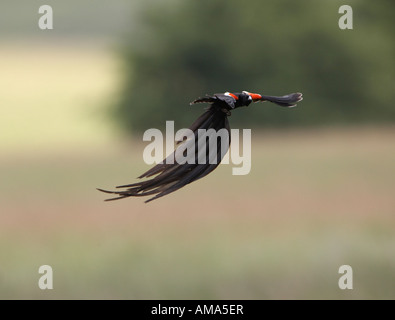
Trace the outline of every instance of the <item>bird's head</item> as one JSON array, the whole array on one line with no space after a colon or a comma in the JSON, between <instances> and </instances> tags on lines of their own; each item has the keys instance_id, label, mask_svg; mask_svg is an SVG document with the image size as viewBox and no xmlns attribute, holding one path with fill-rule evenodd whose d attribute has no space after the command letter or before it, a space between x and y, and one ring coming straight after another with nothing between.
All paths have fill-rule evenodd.
<instances>
[{"instance_id":1,"label":"bird's head","mask_svg":"<svg viewBox=\"0 0 395 320\"><path fill-rule=\"evenodd\" d=\"M248 100L250 100L252 102L256 102L261 100L262 96L260 94L252 93L251 93L247 91L242 91L242 94L246 95Z\"/></svg>"},{"instance_id":2,"label":"bird's head","mask_svg":"<svg viewBox=\"0 0 395 320\"><path fill-rule=\"evenodd\" d=\"M248 106L250 103L260 101L262 97L260 94L252 93L251 93L247 91L241 91L243 92L239 94L239 97L241 105L243 105Z\"/></svg>"}]
</instances>

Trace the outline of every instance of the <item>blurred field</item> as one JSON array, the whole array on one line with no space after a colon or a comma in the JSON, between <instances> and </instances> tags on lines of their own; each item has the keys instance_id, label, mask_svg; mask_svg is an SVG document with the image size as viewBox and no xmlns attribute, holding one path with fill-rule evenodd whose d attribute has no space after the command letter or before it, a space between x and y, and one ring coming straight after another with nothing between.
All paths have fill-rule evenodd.
<instances>
[{"instance_id":1,"label":"blurred field","mask_svg":"<svg viewBox=\"0 0 395 320\"><path fill-rule=\"evenodd\" d=\"M222 165L210 176L158 201L148 204L137 198L108 203L103 202L105 195L95 191L96 187L110 188L115 185L132 182L147 166L143 163L142 154L145 145L138 141L122 141L102 116L104 106L116 95L117 75L117 62L104 50L81 48L74 57L73 50L62 47L50 50L25 52L14 47L0 51L2 74L1 86L6 89L1 98L0 219L0 299L108 299L293 299L395 299L395 179L395 127L338 128L253 132L252 157L252 172L246 176L231 176L231 165ZM38 287L38 267L45 264L52 265L54 272L54 290L41 291ZM354 289L343 291L338 288L338 268L345 264L352 265L354 273Z\"/></svg>"},{"instance_id":2,"label":"blurred field","mask_svg":"<svg viewBox=\"0 0 395 320\"><path fill-rule=\"evenodd\" d=\"M116 89L121 78L118 64L113 55L109 54L109 49L105 44L73 41L73 42L54 40L50 43L41 41L35 42L5 42L0 47L0 68L2 72L0 84L3 89L0 98L0 125L1 129L0 148L9 151L33 150L52 149L55 145L60 148L91 145L101 143L108 138L112 129L105 116L104 109L109 105L116 95Z\"/></svg>"}]
</instances>

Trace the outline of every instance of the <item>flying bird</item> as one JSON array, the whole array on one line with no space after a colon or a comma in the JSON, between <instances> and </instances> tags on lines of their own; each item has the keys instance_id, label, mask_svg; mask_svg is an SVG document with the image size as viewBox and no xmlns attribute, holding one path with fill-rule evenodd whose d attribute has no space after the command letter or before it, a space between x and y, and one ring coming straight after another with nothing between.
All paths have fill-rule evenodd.
<instances>
[{"instance_id":1,"label":"flying bird","mask_svg":"<svg viewBox=\"0 0 395 320\"><path fill-rule=\"evenodd\" d=\"M193 137L180 142L174 152L160 163L138 177L139 178L150 178L146 180L130 184L115 187L124 190L114 191L109 191L98 188L99 191L117 195L105 201L121 199L129 197L154 196L146 201L146 203L169 194L211 173L220 163L230 146L230 140L223 142L222 139L218 139L216 147L216 157L217 161L209 161L213 155L208 148L208 144L203 145L204 150L199 150L199 129L211 130L211 132L217 132L224 128L230 137L230 128L228 118L231 114L231 111L237 108L249 106L253 102L261 102L268 101L283 107L293 107L303 99L301 93L294 93L282 96L269 96L243 91L240 93L234 93L228 92L204 96L193 101L189 104L206 103L210 104L206 110L189 128L193 133ZM177 157L177 150L185 150L186 144L194 144L195 152L193 161L182 163L173 160ZM202 154L206 161L201 161Z\"/></svg>"}]
</instances>

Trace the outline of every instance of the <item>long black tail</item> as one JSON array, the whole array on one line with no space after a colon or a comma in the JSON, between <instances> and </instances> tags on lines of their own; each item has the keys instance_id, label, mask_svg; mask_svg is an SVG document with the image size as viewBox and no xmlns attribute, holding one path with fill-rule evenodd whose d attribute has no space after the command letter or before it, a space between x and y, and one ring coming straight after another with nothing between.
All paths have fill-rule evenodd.
<instances>
[{"instance_id":1,"label":"long black tail","mask_svg":"<svg viewBox=\"0 0 395 320\"><path fill-rule=\"evenodd\" d=\"M259 101L268 101L284 107L294 107L299 101L303 100L302 93L293 93L288 95L280 96L268 96L262 95L262 97Z\"/></svg>"},{"instance_id":2,"label":"long black tail","mask_svg":"<svg viewBox=\"0 0 395 320\"><path fill-rule=\"evenodd\" d=\"M228 119L225 113L213 107L209 107L209 109L196 120L190 127L194 134L191 140L185 140L179 144L176 150L160 164L158 164L140 176L138 178L149 178L151 179L126 185L116 186L123 191L110 191L102 189L97 190L107 193L116 194L115 198L108 199L106 201L120 199L133 196L137 197L142 196L154 196L145 202L151 201L180 189L186 185L203 177L210 173L218 166L229 147L230 143L230 129ZM222 129L227 130L229 139L226 143L219 139L216 149L210 151L210 144L206 143L202 150L199 149L199 140L198 129L214 129L214 134ZM183 148L190 143L195 146L194 160L193 163L188 163L180 164L175 161L176 153L178 148ZM198 159L205 159L204 164ZM174 160L169 163L168 158ZM217 159L213 162L209 159Z\"/></svg>"}]
</instances>

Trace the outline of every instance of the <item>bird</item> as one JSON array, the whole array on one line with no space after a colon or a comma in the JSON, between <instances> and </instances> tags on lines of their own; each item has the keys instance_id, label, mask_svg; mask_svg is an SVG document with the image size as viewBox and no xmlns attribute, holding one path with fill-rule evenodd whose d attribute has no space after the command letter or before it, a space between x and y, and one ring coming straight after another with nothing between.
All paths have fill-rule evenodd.
<instances>
[{"instance_id":1,"label":"bird","mask_svg":"<svg viewBox=\"0 0 395 320\"><path fill-rule=\"evenodd\" d=\"M209 150L198 150L198 134L200 129L214 129L214 133L224 129L229 135L230 131L230 127L228 118L233 110L240 107L246 107L255 102L263 102L267 101L283 107L292 108L303 99L302 93L299 92L281 96L273 96L263 95L246 91L233 93L229 92L213 94L198 98L191 102L190 105L201 103L207 103L208 105L205 112L193 122L189 128L193 134L192 139L185 139L179 142L174 152L162 161L138 177L140 179L146 178L146 180L124 185L117 186L118 191L113 191L97 188L101 192L112 194L117 196L104 200L109 201L132 197L153 196L144 203L152 201L174 192L195 181L204 177L217 168L230 146L230 138L224 142L220 139L217 143L217 148L216 161L209 161ZM179 149L185 150L185 144L194 143L195 151L194 156L196 161L181 163L174 160ZM199 154L204 156L206 161L198 161ZM207 149L209 146L206 144L202 147Z\"/></svg>"}]
</instances>

